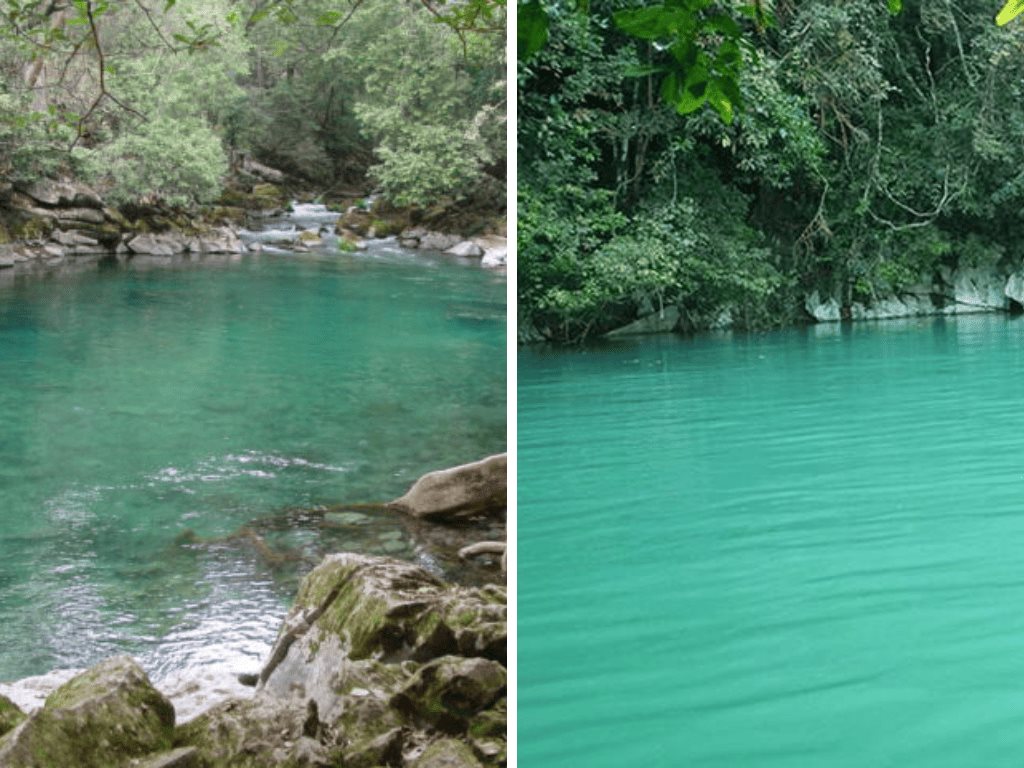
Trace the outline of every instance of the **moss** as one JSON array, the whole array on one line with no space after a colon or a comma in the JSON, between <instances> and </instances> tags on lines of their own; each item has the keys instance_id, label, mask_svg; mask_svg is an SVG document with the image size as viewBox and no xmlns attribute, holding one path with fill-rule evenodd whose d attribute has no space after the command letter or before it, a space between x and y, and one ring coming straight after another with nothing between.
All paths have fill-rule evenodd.
<instances>
[{"instance_id":1,"label":"moss","mask_svg":"<svg viewBox=\"0 0 1024 768\"><path fill-rule=\"evenodd\" d=\"M498 736L505 738L507 734L507 699L503 697L492 707L476 715L470 723L468 730L470 736L476 738L494 737Z\"/></svg>"},{"instance_id":2,"label":"moss","mask_svg":"<svg viewBox=\"0 0 1024 768\"><path fill-rule=\"evenodd\" d=\"M354 252L358 250L355 244L348 240L344 239L340 239L338 243L338 248L343 252L349 253Z\"/></svg>"},{"instance_id":3,"label":"moss","mask_svg":"<svg viewBox=\"0 0 1024 768\"><path fill-rule=\"evenodd\" d=\"M26 719L26 715L9 699L0 694L0 736L11 730Z\"/></svg>"},{"instance_id":4,"label":"moss","mask_svg":"<svg viewBox=\"0 0 1024 768\"><path fill-rule=\"evenodd\" d=\"M33 217L24 220L15 226L11 234L18 240L34 240L43 239L48 236L53 229L53 221L42 217Z\"/></svg>"},{"instance_id":5,"label":"moss","mask_svg":"<svg viewBox=\"0 0 1024 768\"><path fill-rule=\"evenodd\" d=\"M381 219L374 219L370 225L373 230L376 237L380 238L393 236L399 234L402 228L400 224L393 221L389 221Z\"/></svg>"}]
</instances>

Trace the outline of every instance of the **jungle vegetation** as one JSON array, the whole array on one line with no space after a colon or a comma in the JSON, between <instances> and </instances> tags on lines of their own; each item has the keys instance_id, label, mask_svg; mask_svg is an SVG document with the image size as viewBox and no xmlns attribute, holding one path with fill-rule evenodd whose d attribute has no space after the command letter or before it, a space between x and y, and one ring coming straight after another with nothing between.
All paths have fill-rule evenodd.
<instances>
[{"instance_id":1,"label":"jungle vegetation","mask_svg":"<svg viewBox=\"0 0 1024 768\"><path fill-rule=\"evenodd\" d=\"M655 6L621 0L593 0L588 5L548 0L520 5L519 118L519 293L521 326L552 340L572 342L601 334L647 311L670 305L681 307L684 328L713 326L726 311L740 328L793 322L802 316L803 296L816 289L852 303L897 291L944 265L1024 260L1024 83L1020 76L1024 37L1020 24L996 25L999 6L987 1L779 0L751 5L684 0ZM999 17L1010 22L1016 0Z\"/></svg>"},{"instance_id":2,"label":"jungle vegetation","mask_svg":"<svg viewBox=\"0 0 1024 768\"><path fill-rule=\"evenodd\" d=\"M451 9L441 0L6 0L0 6L0 178L13 182L45 176L71 176L95 183L115 202L144 199L182 205L215 199L231 161L249 155L324 190L371 184L397 204L426 204L440 196L460 194L490 175L503 183L505 162L505 44L503 3L478 0Z\"/></svg>"}]
</instances>

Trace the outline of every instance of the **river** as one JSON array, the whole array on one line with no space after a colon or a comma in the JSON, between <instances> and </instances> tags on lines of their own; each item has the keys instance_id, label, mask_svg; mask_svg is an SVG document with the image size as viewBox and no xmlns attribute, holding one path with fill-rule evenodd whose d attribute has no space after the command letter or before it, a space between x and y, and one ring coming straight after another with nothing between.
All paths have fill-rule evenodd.
<instances>
[{"instance_id":1,"label":"river","mask_svg":"<svg viewBox=\"0 0 1024 768\"><path fill-rule=\"evenodd\" d=\"M809 327L763 334L646 338L566 351L528 348L519 353L519 744L521 764L539 768L562 766L923 766L1010 765L1022 755L1024 711L1024 464L1021 383L1024 378L1024 320L992 315Z\"/></svg>"},{"instance_id":2,"label":"river","mask_svg":"<svg viewBox=\"0 0 1024 768\"><path fill-rule=\"evenodd\" d=\"M137 258L126 265L4 281L0 295L0 681L91 664L116 653L134 653L157 682L205 670L228 675L258 669L294 592L299 574L326 551L377 552L430 563L430 555L393 516L371 511L312 515L308 510L343 502L380 502L399 495L422 473L505 450L505 278L440 254L405 251L390 241L371 241L368 251L349 254L327 246L306 253L270 252L189 264Z\"/></svg>"}]
</instances>

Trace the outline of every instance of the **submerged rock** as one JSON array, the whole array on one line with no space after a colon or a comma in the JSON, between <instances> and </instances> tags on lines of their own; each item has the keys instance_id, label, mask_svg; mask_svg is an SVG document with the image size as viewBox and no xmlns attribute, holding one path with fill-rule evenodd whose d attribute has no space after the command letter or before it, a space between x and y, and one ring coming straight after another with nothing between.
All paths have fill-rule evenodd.
<instances>
[{"instance_id":1,"label":"submerged rock","mask_svg":"<svg viewBox=\"0 0 1024 768\"><path fill-rule=\"evenodd\" d=\"M428 519L442 519L465 518L492 511L504 510L507 503L507 454L498 454L476 462L429 473L418 479L406 494L390 503L390 507L417 517Z\"/></svg>"},{"instance_id":2,"label":"submerged rock","mask_svg":"<svg viewBox=\"0 0 1024 768\"><path fill-rule=\"evenodd\" d=\"M152 686L143 670L129 657L114 657L71 679L48 697L45 705L0 740L0 764L8 768L36 768L40 766L75 766L79 768L108 768L122 765L130 758L165 750L171 747L175 715L171 703Z\"/></svg>"}]
</instances>

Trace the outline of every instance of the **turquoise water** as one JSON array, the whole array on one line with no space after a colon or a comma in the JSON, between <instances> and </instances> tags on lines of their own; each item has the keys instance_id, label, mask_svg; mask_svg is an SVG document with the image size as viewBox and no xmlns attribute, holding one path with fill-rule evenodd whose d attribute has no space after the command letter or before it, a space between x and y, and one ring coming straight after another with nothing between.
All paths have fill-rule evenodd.
<instances>
[{"instance_id":1,"label":"turquoise water","mask_svg":"<svg viewBox=\"0 0 1024 768\"><path fill-rule=\"evenodd\" d=\"M505 442L505 280L476 267L375 245L367 254L252 256L225 263L147 268L142 258L126 269L91 269L77 275L7 280L0 294L0 681L91 663L117 652L134 653L158 679L192 665L232 663L242 671L256 669L283 616L299 573L326 550L372 551L430 560L397 519L377 511L333 521L305 511L316 505L387 500L401 494L420 473L503 450Z\"/></svg>"},{"instance_id":2,"label":"turquoise water","mask_svg":"<svg viewBox=\"0 0 1024 768\"><path fill-rule=\"evenodd\" d=\"M1024 319L977 316L796 330L748 337L656 338L559 353L526 348L519 356L519 746L521 766L968 766L1017 764L1024 755L1024 413Z\"/></svg>"}]
</instances>

